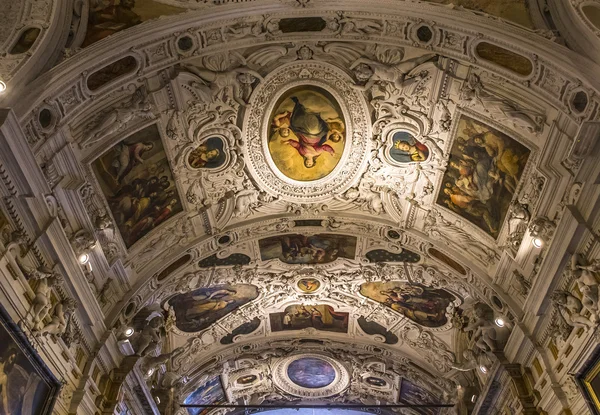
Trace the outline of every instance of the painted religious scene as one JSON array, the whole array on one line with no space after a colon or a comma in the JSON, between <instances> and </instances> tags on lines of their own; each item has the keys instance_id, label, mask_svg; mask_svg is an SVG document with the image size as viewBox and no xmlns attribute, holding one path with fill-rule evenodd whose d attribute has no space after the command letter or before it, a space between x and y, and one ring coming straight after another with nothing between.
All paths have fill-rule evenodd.
<instances>
[{"instance_id":1,"label":"painted religious scene","mask_svg":"<svg viewBox=\"0 0 600 415\"><path fill-rule=\"evenodd\" d=\"M421 285L395 281L397 282L371 282L362 284L360 288L360 294L366 297L385 305L398 312L413 321L425 327L440 327L447 323L446 310L449 305L455 299L453 295L444 290L430 288Z\"/></svg>"},{"instance_id":2,"label":"painted religious scene","mask_svg":"<svg viewBox=\"0 0 600 415\"><path fill-rule=\"evenodd\" d=\"M444 175L441 190L437 199L437 203L451 210L480 228L493 237L497 238L528 159L530 152L527 148L505 134L463 114L458 122L457 134L451 150L449 165Z\"/></svg>"},{"instance_id":3,"label":"painted religious scene","mask_svg":"<svg viewBox=\"0 0 600 415\"><path fill-rule=\"evenodd\" d=\"M271 331L275 332L293 330L299 330L307 328L314 328L318 330L345 333L348 331L349 317L349 313L345 312L336 312L330 305L293 305L288 307L282 312L270 314Z\"/></svg>"},{"instance_id":4,"label":"painted religious scene","mask_svg":"<svg viewBox=\"0 0 600 415\"><path fill-rule=\"evenodd\" d=\"M309 236L293 234L272 237L259 240L259 247L261 256L261 260L265 261L274 259L278 259L284 263L293 264L316 264L333 262L338 258L354 259L356 251L357 238L345 235L325 234L320 234Z\"/></svg>"},{"instance_id":5,"label":"painted religious scene","mask_svg":"<svg viewBox=\"0 0 600 415\"><path fill-rule=\"evenodd\" d=\"M184 404L189 405L207 405L225 403L225 394L221 384L220 377L217 376L197 389L184 400ZM191 415L204 415L210 412L213 408L206 408L201 407L197 408L187 408L188 414Z\"/></svg>"},{"instance_id":6,"label":"painted religious scene","mask_svg":"<svg viewBox=\"0 0 600 415\"><path fill-rule=\"evenodd\" d=\"M295 383L295 384L304 388L314 389L323 388L331 384L336 379L336 371L330 363L322 359L314 357L303 357L291 362L287 369L287 374L290 380Z\"/></svg>"},{"instance_id":7,"label":"painted religious scene","mask_svg":"<svg viewBox=\"0 0 600 415\"><path fill-rule=\"evenodd\" d=\"M30 359L33 349L24 351L15 341L4 325L0 323L0 397L0 414L41 414L50 413L53 395L53 388L38 371Z\"/></svg>"},{"instance_id":8,"label":"painted religious scene","mask_svg":"<svg viewBox=\"0 0 600 415\"><path fill-rule=\"evenodd\" d=\"M393 134L392 139L392 144L389 150L389 155L392 160L399 163L421 162L426 161L429 157L429 148L416 139L411 133L404 131L400 131Z\"/></svg>"},{"instance_id":9,"label":"painted religious scene","mask_svg":"<svg viewBox=\"0 0 600 415\"><path fill-rule=\"evenodd\" d=\"M88 46L111 35L139 24L146 21L164 16L177 14L185 12L185 9L168 5L154 0L114 0L110 2L97 2L90 6L88 19L86 36L82 44L82 48Z\"/></svg>"},{"instance_id":10,"label":"painted religious scene","mask_svg":"<svg viewBox=\"0 0 600 415\"><path fill-rule=\"evenodd\" d=\"M92 167L125 243L128 248L152 230L183 210L179 194L174 181L159 133L156 125L151 125L121 141L93 162Z\"/></svg>"},{"instance_id":11,"label":"painted religious scene","mask_svg":"<svg viewBox=\"0 0 600 415\"><path fill-rule=\"evenodd\" d=\"M210 137L203 143L191 151L188 156L188 165L194 169L199 169L203 168L208 169L213 169L221 167L225 162L226 157L223 140L218 137Z\"/></svg>"},{"instance_id":12,"label":"painted religious scene","mask_svg":"<svg viewBox=\"0 0 600 415\"><path fill-rule=\"evenodd\" d=\"M442 402L434 396L427 390L411 382L406 379L402 379L400 389L400 403L411 405L439 404ZM426 415L436 415L440 413L440 408L433 408L419 408L419 413Z\"/></svg>"},{"instance_id":13,"label":"painted religious scene","mask_svg":"<svg viewBox=\"0 0 600 415\"><path fill-rule=\"evenodd\" d=\"M172 306L175 312L177 328L184 332L192 333L204 330L221 318L243 305L244 305L258 297L258 290L256 286L245 284L237 285L221 285L208 288L200 288L185 294L181 294L174 297L167 302Z\"/></svg>"},{"instance_id":14,"label":"painted religious scene","mask_svg":"<svg viewBox=\"0 0 600 415\"><path fill-rule=\"evenodd\" d=\"M294 180L303 181L317 180L326 176L333 171L340 160L345 147L346 137L345 123L341 109L334 97L327 91L318 87L309 85L292 88L282 95L276 104L270 118L269 145L269 151L276 166L284 175Z\"/></svg>"}]
</instances>

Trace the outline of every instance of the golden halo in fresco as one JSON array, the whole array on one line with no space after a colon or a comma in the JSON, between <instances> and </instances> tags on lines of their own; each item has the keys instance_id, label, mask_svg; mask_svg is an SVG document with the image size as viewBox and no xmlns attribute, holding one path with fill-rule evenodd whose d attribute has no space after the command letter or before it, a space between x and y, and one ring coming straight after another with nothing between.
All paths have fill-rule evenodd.
<instances>
[{"instance_id":1,"label":"golden halo in fresco","mask_svg":"<svg viewBox=\"0 0 600 415\"><path fill-rule=\"evenodd\" d=\"M291 179L301 181L311 181L320 179L331 173L339 162L344 151L346 140L346 127L342 111L336 99L325 89L311 85L304 85L287 90L278 100L269 119L270 123L268 148L275 165L284 175Z\"/></svg>"}]
</instances>

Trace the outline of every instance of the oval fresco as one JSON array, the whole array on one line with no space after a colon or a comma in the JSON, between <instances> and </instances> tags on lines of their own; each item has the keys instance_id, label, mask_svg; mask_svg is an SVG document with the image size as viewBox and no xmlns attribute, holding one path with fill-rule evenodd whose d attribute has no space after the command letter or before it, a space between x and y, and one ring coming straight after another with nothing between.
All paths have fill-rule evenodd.
<instances>
[{"instance_id":1,"label":"oval fresco","mask_svg":"<svg viewBox=\"0 0 600 415\"><path fill-rule=\"evenodd\" d=\"M323 388L331 384L336 379L336 372L333 366L325 360L314 357L304 357L293 361L289 365L287 369L287 374L290 380L297 385L305 388L314 389Z\"/></svg>"},{"instance_id":2,"label":"oval fresco","mask_svg":"<svg viewBox=\"0 0 600 415\"><path fill-rule=\"evenodd\" d=\"M196 169L206 168L207 169L213 169L221 167L225 163L226 157L223 140L218 137L210 137L202 144L194 148L189 154L187 158L188 163L191 168Z\"/></svg>"},{"instance_id":3,"label":"oval fresco","mask_svg":"<svg viewBox=\"0 0 600 415\"><path fill-rule=\"evenodd\" d=\"M187 293L178 295L169 300L168 304L173 306L176 318L176 327L184 332L191 333L197 332L207 328L221 318L258 297L258 290L256 286L245 284L240 284L236 285L222 285L206 288L200 288Z\"/></svg>"},{"instance_id":4,"label":"oval fresco","mask_svg":"<svg viewBox=\"0 0 600 415\"><path fill-rule=\"evenodd\" d=\"M320 281L314 278L301 278L297 283L298 288L304 293L313 293L317 291L320 287L321 284Z\"/></svg>"},{"instance_id":5,"label":"oval fresco","mask_svg":"<svg viewBox=\"0 0 600 415\"><path fill-rule=\"evenodd\" d=\"M392 137L392 144L389 150L389 155L392 160L400 164L414 162L421 162L426 161L429 157L429 148L416 139L411 133L404 131L397 131Z\"/></svg>"},{"instance_id":6,"label":"oval fresco","mask_svg":"<svg viewBox=\"0 0 600 415\"><path fill-rule=\"evenodd\" d=\"M284 175L291 179L301 181L311 181L320 179L332 172L339 162L344 151L346 140L346 131L343 113L336 99L325 89L311 85L307 85L293 88L285 92L276 103L269 119L270 124L268 142L269 151L275 165Z\"/></svg>"}]
</instances>

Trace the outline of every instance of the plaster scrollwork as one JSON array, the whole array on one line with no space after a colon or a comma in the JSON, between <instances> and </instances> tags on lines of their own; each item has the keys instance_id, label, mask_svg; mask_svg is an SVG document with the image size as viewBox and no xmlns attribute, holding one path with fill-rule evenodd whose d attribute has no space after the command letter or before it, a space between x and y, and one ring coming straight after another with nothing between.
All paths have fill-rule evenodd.
<instances>
[{"instance_id":1,"label":"plaster scrollwork","mask_svg":"<svg viewBox=\"0 0 600 415\"><path fill-rule=\"evenodd\" d=\"M446 344L438 339L431 333L414 324L405 324L399 333L399 338L404 342L420 352L424 354L425 360L441 372L447 372L451 370L455 357Z\"/></svg>"}]
</instances>

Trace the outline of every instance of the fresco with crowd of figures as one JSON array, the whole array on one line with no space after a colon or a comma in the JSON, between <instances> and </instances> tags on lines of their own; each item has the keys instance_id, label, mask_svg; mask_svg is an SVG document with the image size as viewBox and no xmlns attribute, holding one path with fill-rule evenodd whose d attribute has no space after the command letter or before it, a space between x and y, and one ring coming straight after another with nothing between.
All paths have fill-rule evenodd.
<instances>
[{"instance_id":1,"label":"fresco with crowd of figures","mask_svg":"<svg viewBox=\"0 0 600 415\"><path fill-rule=\"evenodd\" d=\"M479 227L493 237L497 237L511 203L530 154L527 148L507 135L475 119L462 115L458 122L456 137L451 149L448 167L443 177L442 186L437 199L438 204L447 208Z\"/></svg>"},{"instance_id":2,"label":"fresco with crowd of figures","mask_svg":"<svg viewBox=\"0 0 600 415\"><path fill-rule=\"evenodd\" d=\"M258 297L258 290L256 286L245 284L239 284L237 285L221 285L205 288L200 288L184 294L179 294L168 301L169 305L172 306L175 312L177 328L185 332L197 332L209 327L212 324L232 311L244 305Z\"/></svg>"},{"instance_id":3,"label":"fresco with crowd of figures","mask_svg":"<svg viewBox=\"0 0 600 415\"><path fill-rule=\"evenodd\" d=\"M271 331L275 332L293 330L299 330L307 328L314 328L318 330L345 333L348 331L349 313L345 312L336 312L333 307L327 305L290 305L282 312L274 313L270 314Z\"/></svg>"},{"instance_id":4,"label":"fresco with crowd of figures","mask_svg":"<svg viewBox=\"0 0 600 415\"><path fill-rule=\"evenodd\" d=\"M360 294L364 296L387 306L415 322L426 327L440 327L447 323L446 310L449 305L455 299L453 295L444 290L427 287L417 284L395 281L397 282L370 282L362 284L360 288Z\"/></svg>"},{"instance_id":5,"label":"fresco with crowd of figures","mask_svg":"<svg viewBox=\"0 0 600 415\"><path fill-rule=\"evenodd\" d=\"M92 163L92 167L126 246L130 247L145 235L176 214L183 210L180 198L159 133L156 125L151 125L131 135L118 143Z\"/></svg>"},{"instance_id":6,"label":"fresco with crowd of figures","mask_svg":"<svg viewBox=\"0 0 600 415\"><path fill-rule=\"evenodd\" d=\"M259 240L259 247L262 261L277 259L285 263L292 264L315 264L332 262L339 258L355 259L357 238L352 236L329 234L320 234L308 236L297 234L284 235L276 236Z\"/></svg>"},{"instance_id":7,"label":"fresco with crowd of figures","mask_svg":"<svg viewBox=\"0 0 600 415\"><path fill-rule=\"evenodd\" d=\"M340 160L345 147L346 135L343 114L338 103L330 93L322 88L308 85L293 88L285 92L276 104L270 118L271 124L268 140L270 154L276 166L283 174L292 179L302 181L310 181L319 179L331 173Z\"/></svg>"}]
</instances>

